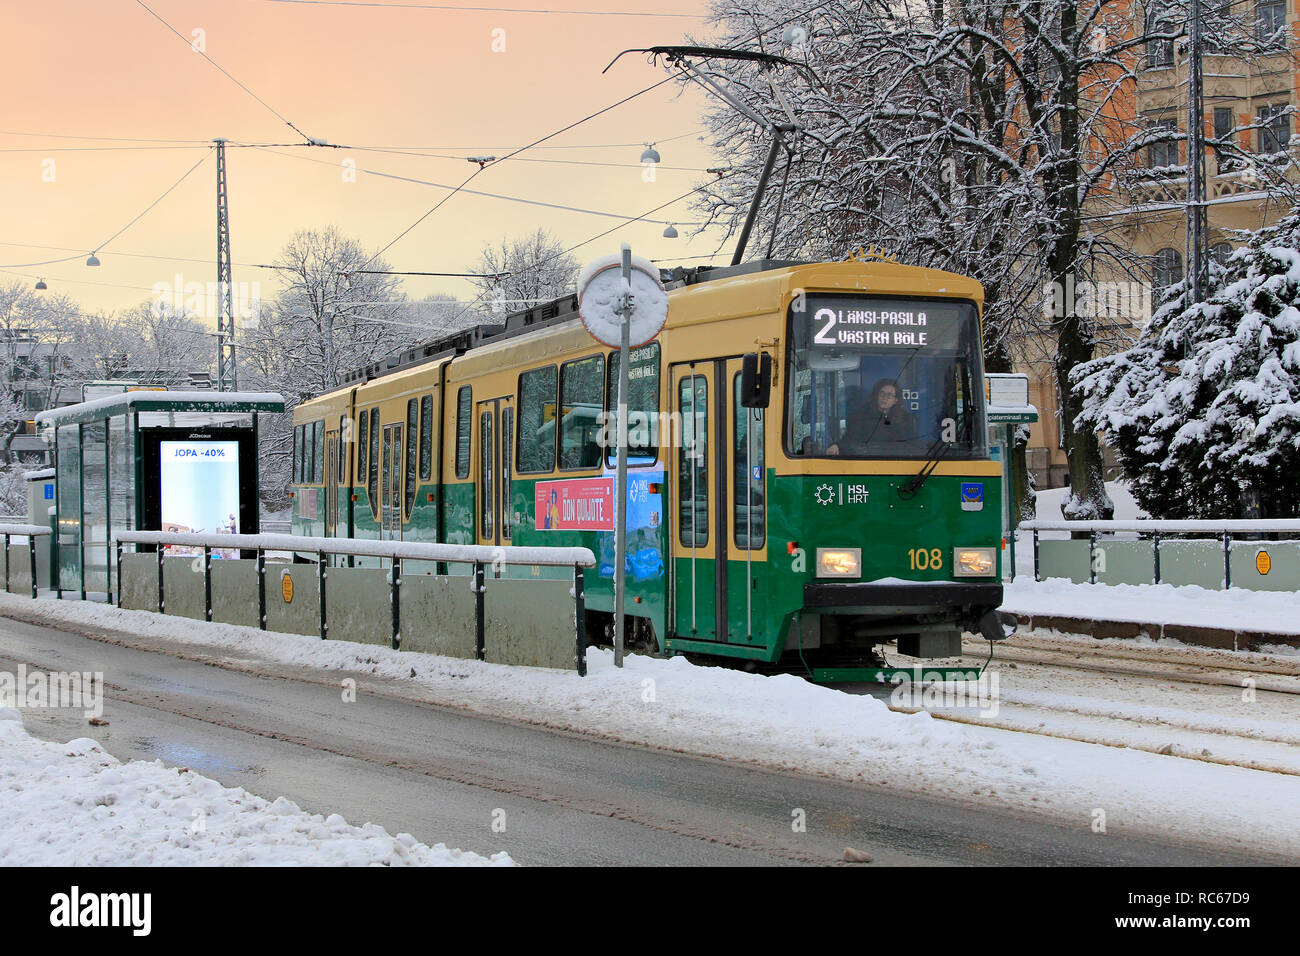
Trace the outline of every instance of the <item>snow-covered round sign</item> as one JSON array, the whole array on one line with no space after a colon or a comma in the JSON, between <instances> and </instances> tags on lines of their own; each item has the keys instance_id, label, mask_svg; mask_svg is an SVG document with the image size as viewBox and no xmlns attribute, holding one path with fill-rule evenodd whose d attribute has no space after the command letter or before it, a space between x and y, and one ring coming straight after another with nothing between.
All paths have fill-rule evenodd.
<instances>
[{"instance_id":1,"label":"snow-covered round sign","mask_svg":"<svg viewBox=\"0 0 1300 956\"><path fill-rule=\"evenodd\" d=\"M614 348L619 348L623 317L618 311L625 286L621 270L622 254L612 254L597 259L587 265L579 278L579 315L587 331L601 343ZM667 318L668 298L655 266L646 259L633 255L631 259L630 290L633 296L633 309L630 319L629 347L638 347L654 339L663 328Z\"/></svg>"}]
</instances>

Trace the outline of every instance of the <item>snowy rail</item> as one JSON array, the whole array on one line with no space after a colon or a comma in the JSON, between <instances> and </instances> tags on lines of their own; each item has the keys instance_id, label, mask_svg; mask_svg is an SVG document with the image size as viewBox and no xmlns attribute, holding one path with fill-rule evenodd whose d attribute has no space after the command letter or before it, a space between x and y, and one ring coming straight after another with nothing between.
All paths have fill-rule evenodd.
<instances>
[{"instance_id":1,"label":"snowy rail","mask_svg":"<svg viewBox=\"0 0 1300 956\"><path fill-rule=\"evenodd\" d=\"M442 565L459 564L471 566L470 589L474 596L474 657L485 659L485 618L484 596L487 589L486 569L490 567L495 575L493 590L537 586L540 582L498 577L501 569L510 566L568 568L573 570L569 595L574 602L576 655L573 660L580 675L586 675L586 620L583 569L596 567L595 556L589 548L456 545L385 540L269 534L226 534L120 530L113 533L116 555L118 605L122 606L124 545L152 547L156 555L157 611L166 613L166 548L170 546L202 549L201 556L193 555L192 571L198 571L200 562L203 580L203 620L214 621L212 550L255 553L259 628L267 630L266 552L314 553L320 637L326 639L330 628L327 580L331 572L339 575L346 586L347 576L363 569L330 567L328 555L386 560L390 565L385 578L391 615L391 647L401 649L403 561L436 563L441 571ZM284 603L293 601L291 587Z\"/></svg>"}]
</instances>

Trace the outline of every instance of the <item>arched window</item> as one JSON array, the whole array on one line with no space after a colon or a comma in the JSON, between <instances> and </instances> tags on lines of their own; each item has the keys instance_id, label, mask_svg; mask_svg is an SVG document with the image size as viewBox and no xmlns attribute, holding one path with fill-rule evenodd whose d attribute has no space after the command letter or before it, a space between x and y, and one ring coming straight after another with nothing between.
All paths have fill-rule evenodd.
<instances>
[{"instance_id":1,"label":"arched window","mask_svg":"<svg viewBox=\"0 0 1300 956\"><path fill-rule=\"evenodd\" d=\"M1166 290L1181 280L1183 276L1183 268L1181 254L1173 248L1164 248L1153 255L1152 272L1153 293L1158 301Z\"/></svg>"},{"instance_id":2,"label":"arched window","mask_svg":"<svg viewBox=\"0 0 1300 956\"><path fill-rule=\"evenodd\" d=\"M1219 265L1222 266L1226 264L1227 260L1231 255L1233 251L1232 245L1227 242L1221 242L1212 246L1209 251L1212 259Z\"/></svg>"}]
</instances>

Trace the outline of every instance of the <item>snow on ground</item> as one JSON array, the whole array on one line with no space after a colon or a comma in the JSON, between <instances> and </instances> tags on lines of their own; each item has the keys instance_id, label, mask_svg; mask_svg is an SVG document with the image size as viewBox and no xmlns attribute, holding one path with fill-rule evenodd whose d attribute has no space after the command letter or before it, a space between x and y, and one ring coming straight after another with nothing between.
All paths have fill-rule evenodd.
<instances>
[{"instance_id":1,"label":"snow on ground","mask_svg":"<svg viewBox=\"0 0 1300 956\"><path fill-rule=\"evenodd\" d=\"M1036 583L1032 576L1032 543L1022 542L1018 544L1017 563L1021 563L1020 546L1025 544L1030 556L1028 573L1019 568L1015 582L1005 582L1003 609L1021 616L1048 615L1092 620L1184 625L1270 632L1282 635L1300 635L1300 599L1295 592L1269 592L1234 588L1226 591L1207 589L1198 586L1077 584L1064 579L1049 579Z\"/></svg>"},{"instance_id":2,"label":"snow on ground","mask_svg":"<svg viewBox=\"0 0 1300 956\"><path fill-rule=\"evenodd\" d=\"M1109 834L1140 831L1203 844L1218 843L1300 858L1300 821L1293 810L1300 800L1300 777L943 720L925 713L899 714L875 697L852 695L791 676L766 677L723 668L694 666L682 658L659 660L630 655L623 670L614 669L610 652L592 650L586 679L570 671L510 667L226 625L208 625L184 619L77 602L38 601L0 594L0 613L77 628L102 627L144 639L196 646L252 669L272 664L374 675L405 683L419 698L492 716L624 741L947 798L1047 816L1078 827L1091 827L1097 809L1105 810Z\"/></svg>"},{"instance_id":3,"label":"snow on ground","mask_svg":"<svg viewBox=\"0 0 1300 956\"><path fill-rule=\"evenodd\" d=\"M1126 482L1120 481L1105 482L1105 488L1114 505L1113 518L1117 520L1130 520L1149 517L1141 508L1131 493ZM1039 490L1035 495L1036 517L1040 520L1063 520L1061 506L1070 489L1067 487Z\"/></svg>"},{"instance_id":4,"label":"snow on ground","mask_svg":"<svg viewBox=\"0 0 1300 956\"><path fill-rule=\"evenodd\" d=\"M459 866L513 865L505 851L486 858L475 853L422 844L406 833L393 836L377 825L352 826L336 813L327 817L306 812L282 796L272 803L241 788L229 788L191 771L165 767L161 761L119 761L92 739L80 738L61 745L29 737L17 710L0 707L0 834L0 866L342 865Z\"/></svg>"}]
</instances>

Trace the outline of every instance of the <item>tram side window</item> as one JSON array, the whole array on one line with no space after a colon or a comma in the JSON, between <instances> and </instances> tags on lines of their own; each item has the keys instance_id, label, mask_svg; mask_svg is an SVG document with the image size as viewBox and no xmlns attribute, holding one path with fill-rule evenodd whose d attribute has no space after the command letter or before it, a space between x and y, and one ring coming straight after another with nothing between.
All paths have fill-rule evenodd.
<instances>
[{"instance_id":1,"label":"tram side window","mask_svg":"<svg viewBox=\"0 0 1300 956\"><path fill-rule=\"evenodd\" d=\"M707 545L708 539L707 406L707 380L703 375L685 377L679 381L678 408L682 424L681 445L679 452L680 538L682 545L700 547Z\"/></svg>"},{"instance_id":2,"label":"tram side window","mask_svg":"<svg viewBox=\"0 0 1300 956\"><path fill-rule=\"evenodd\" d=\"M734 436L733 533L737 548L749 550L760 549L765 545L765 478L763 409L741 407L741 379L738 373L733 380Z\"/></svg>"},{"instance_id":3,"label":"tram side window","mask_svg":"<svg viewBox=\"0 0 1300 956\"><path fill-rule=\"evenodd\" d=\"M416 437L419 424L417 399L408 400L405 454L405 482L403 504L406 515L411 515L415 499L417 471L417 444Z\"/></svg>"},{"instance_id":4,"label":"tram side window","mask_svg":"<svg viewBox=\"0 0 1300 956\"><path fill-rule=\"evenodd\" d=\"M420 401L420 422L419 467L421 480L428 480L431 476L431 459L433 422L432 403L432 395L426 395Z\"/></svg>"},{"instance_id":5,"label":"tram side window","mask_svg":"<svg viewBox=\"0 0 1300 956\"><path fill-rule=\"evenodd\" d=\"M660 350L657 341L629 351L629 397L628 456L630 465L653 464L658 458L658 431ZM606 447L607 465L615 467L617 451L616 434L611 431L616 425L617 394L619 371L619 353L615 350L609 357L605 407L611 428Z\"/></svg>"},{"instance_id":6,"label":"tram side window","mask_svg":"<svg viewBox=\"0 0 1300 956\"><path fill-rule=\"evenodd\" d=\"M347 460L346 445L336 449L337 471L337 479L340 484L344 483L346 479L346 470ZM344 440L345 436L349 435L349 426L350 422L346 416L340 416L339 423L339 429L340 443Z\"/></svg>"},{"instance_id":7,"label":"tram side window","mask_svg":"<svg viewBox=\"0 0 1300 956\"><path fill-rule=\"evenodd\" d=\"M519 431L517 444L518 464L517 471L522 474L551 472L555 467L557 372L555 365L522 373L519 380Z\"/></svg>"},{"instance_id":8,"label":"tram side window","mask_svg":"<svg viewBox=\"0 0 1300 956\"><path fill-rule=\"evenodd\" d=\"M369 415L368 411L362 411L358 417L357 458L357 465L354 480L354 484L365 482L368 468L368 433Z\"/></svg>"},{"instance_id":9,"label":"tram side window","mask_svg":"<svg viewBox=\"0 0 1300 956\"><path fill-rule=\"evenodd\" d=\"M601 394L604 381L604 358L600 355L567 363L560 367L560 437L559 468L564 469L592 469L600 467L601 453Z\"/></svg>"},{"instance_id":10,"label":"tram side window","mask_svg":"<svg viewBox=\"0 0 1300 956\"><path fill-rule=\"evenodd\" d=\"M374 408L370 410L369 459L369 469L367 477L367 488L373 516L378 521L379 513L378 489L379 485L379 442L380 438L379 417L379 409Z\"/></svg>"},{"instance_id":11,"label":"tram side window","mask_svg":"<svg viewBox=\"0 0 1300 956\"><path fill-rule=\"evenodd\" d=\"M508 540L512 537L513 516L512 487L512 443L514 415L513 409L507 408L501 412L501 441L502 445L501 462L502 484L502 505L501 534L503 539Z\"/></svg>"},{"instance_id":12,"label":"tram side window","mask_svg":"<svg viewBox=\"0 0 1300 956\"><path fill-rule=\"evenodd\" d=\"M457 412L455 473L458 480L469 477L470 459L472 411L471 406L471 387L467 385L460 388L458 394Z\"/></svg>"},{"instance_id":13,"label":"tram side window","mask_svg":"<svg viewBox=\"0 0 1300 956\"><path fill-rule=\"evenodd\" d=\"M303 425L304 433L303 456L302 483L309 484L314 482L313 468L314 464L314 446L315 430L314 425Z\"/></svg>"},{"instance_id":14,"label":"tram side window","mask_svg":"<svg viewBox=\"0 0 1300 956\"><path fill-rule=\"evenodd\" d=\"M293 453L292 476L293 483L298 484L302 483L303 447L303 426L296 426L294 430Z\"/></svg>"},{"instance_id":15,"label":"tram side window","mask_svg":"<svg viewBox=\"0 0 1300 956\"><path fill-rule=\"evenodd\" d=\"M325 422L322 420L317 422L312 426L314 435L313 448L312 482L317 483L322 481L324 477L323 459L324 455L324 432Z\"/></svg>"},{"instance_id":16,"label":"tram side window","mask_svg":"<svg viewBox=\"0 0 1300 956\"><path fill-rule=\"evenodd\" d=\"M492 423L492 412L486 411L481 414L481 428L480 441L481 452L480 497L481 537L490 539L493 535L494 502L492 482L494 473Z\"/></svg>"}]
</instances>

